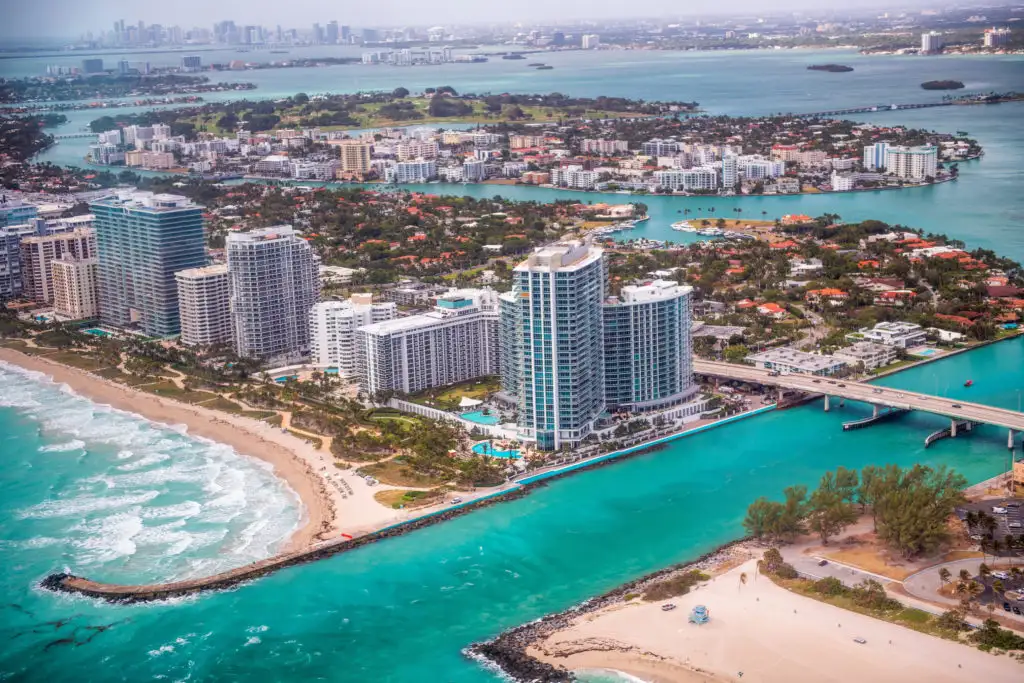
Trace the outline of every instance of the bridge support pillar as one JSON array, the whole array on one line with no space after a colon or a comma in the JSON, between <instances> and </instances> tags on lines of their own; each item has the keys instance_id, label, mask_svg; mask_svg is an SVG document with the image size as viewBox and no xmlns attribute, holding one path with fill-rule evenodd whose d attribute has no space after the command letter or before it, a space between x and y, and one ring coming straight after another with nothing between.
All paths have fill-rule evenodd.
<instances>
[{"instance_id":1,"label":"bridge support pillar","mask_svg":"<svg viewBox=\"0 0 1024 683\"><path fill-rule=\"evenodd\" d=\"M845 398L841 397L840 396L839 407L841 408L845 406Z\"/></svg>"},{"instance_id":2,"label":"bridge support pillar","mask_svg":"<svg viewBox=\"0 0 1024 683\"><path fill-rule=\"evenodd\" d=\"M957 422L954 418L951 421L950 435L955 438L957 435Z\"/></svg>"},{"instance_id":3,"label":"bridge support pillar","mask_svg":"<svg viewBox=\"0 0 1024 683\"><path fill-rule=\"evenodd\" d=\"M879 413L879 408L877 404L873 404L872 406L873 410L873 414L872 416L873 418L877 418Z\"/></svg>"},{"instance_id":4,"label":"bridge support pillar","mask_svg":"<svg viewBox=\"0 0 1024 683\"><path fill-rule=\"evenodd\" d=\"M1007 445L1008 449L1013 450L1015 445L1014 442L1015 434L1013 429L1009 429L1008 436L1008 440Z\"/></svg>"},{"instance_id":5,"label":"bridge support pillar","mask_svg":"<svg viewBox=\"0 0 1024 683\"><path fill-rule=\"evenodd\" d=\"M829 412L830 408L830 396L826 394L824 397L824 410L825 412Z\"/></svg>"}]
</instances>

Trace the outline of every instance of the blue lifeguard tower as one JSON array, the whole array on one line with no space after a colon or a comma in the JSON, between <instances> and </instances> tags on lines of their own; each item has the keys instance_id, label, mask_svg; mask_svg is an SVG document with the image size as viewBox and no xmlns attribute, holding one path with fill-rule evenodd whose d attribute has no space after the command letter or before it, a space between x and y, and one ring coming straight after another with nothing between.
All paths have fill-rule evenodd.
<instances>
[{"instance_id":1,"label":"blue lifeguard tower","mask_svg":"<svg viewBox=\"0 0 1024 683\"><path fill-rule=\"evenodd\" d=\"M698 625L703 625L709 622L709 612L705 606L702 605L698 605L693 608L689 617L689 622Z\"/></svg>"}]
</instances>

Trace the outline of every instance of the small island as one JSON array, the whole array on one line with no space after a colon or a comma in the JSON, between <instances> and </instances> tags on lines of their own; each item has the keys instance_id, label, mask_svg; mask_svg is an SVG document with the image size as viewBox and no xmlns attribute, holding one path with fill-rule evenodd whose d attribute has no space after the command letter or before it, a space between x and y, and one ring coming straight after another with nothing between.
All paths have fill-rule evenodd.
<instances>
[{"instance_id":1,"label":"small island","mask_svg":"<svg viewBox=\"0 0 1024 683\"><path fill-rule=\"evenodd\" d=\"M808 70L823 71L834 73L850 72L854 71L853 67L839 64L823 64L819 65L811 65L807 67Z\"/></svg>"},{"instance_id":2,"label":"small island","mask_svg":"<svg viewBox=\"0 0 1024 683\"><path fill-rule=\"evenodd\" d=\"M921 87L926 90L950 90L961 89L965 87L964 83L956 80L935 80L921 83Z\"/></svg>"},{"instance_id":3,"label":"small island","mask_svg":"<svg viewBox=\"0 0 1024 683\"><path fill-rule=\"evenodd\" d=\"M542 65L537 67L536 66L536 70L550 70L554 69L554 67L549 65Z\"/></svg>"},{"instance_id":4,"label":"small island","mask_svg":"<svg viewBox=\"0 0 1024 683\"><path fill-rule=\"evenodd\" d=\"M527 58L520 53L510 53L502 56L502 59L509 60L524 60Z\"/></svg>"}]
</instances>

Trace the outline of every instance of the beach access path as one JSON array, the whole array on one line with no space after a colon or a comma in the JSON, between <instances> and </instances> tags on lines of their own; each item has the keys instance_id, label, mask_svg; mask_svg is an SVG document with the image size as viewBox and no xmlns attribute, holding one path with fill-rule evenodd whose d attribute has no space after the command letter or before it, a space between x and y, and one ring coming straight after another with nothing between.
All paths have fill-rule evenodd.
<instances>
[{"instance_id":1,"label":"beach access path","mask_svg":"<svg viewBox=\"0 0 1024 683\"><path fill-rule=\"evenodd\" d=\"M757 574L756 560L750 560L685 595L664 602L619 604L580 617L570 626L529 649L529 653L546 662L571 669L608 668L623 671L655 683L688 683L700 681L733 681L767 683L872 681L876 683L905 683L912 680L934 683L1008 683L1022 680L1022 664L1006 656L998 657L962 644L934 637L792 593ZM689 612L698 604L707 606L711 621L702 627L688 623ZM670 601L678 608L664 613L661 608ZM741 583L740 574L746 574L746 583Z\"/></svg>"}]
</instances>

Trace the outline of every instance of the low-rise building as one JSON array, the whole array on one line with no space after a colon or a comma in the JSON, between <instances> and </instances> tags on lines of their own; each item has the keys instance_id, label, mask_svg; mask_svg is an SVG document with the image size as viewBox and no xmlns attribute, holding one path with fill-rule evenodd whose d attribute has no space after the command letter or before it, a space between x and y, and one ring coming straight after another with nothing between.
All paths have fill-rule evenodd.
<instances>
[{"instance_id":1,"label":"low-rise building","mask_svg":"<svg viewBox=\"0 0 1024 683\"><path fill-rule=\"evenodd\" d=\"M924 344L927 337L926 333L918 324L903 322L884 322L876 324L873 328L865 328L846 337L853 341L869 341L904 349Z\"/></svg>"},{"instance_id":2,"label":"low-rise building","mask_svg":"<svg viewBox=\"0 0 1024 683\"><path fill-rule=\"evenodd\" d=\"M847 367L847 361L831 356L813 354L790 348L776 348L749 355L744 359L747 363L758 368L780 372L824 376L831 376Z\"/></svg>"},{"instance_id":3,"label":"low-rise building","mask_svg":"<svg viewBox=\"0 0 1024 683\"><path fill-rule=\"evenodd\" d=\"M855 366L860 362L866 372L889 364L897 360L898 354L896 347L867 341L858 341L850 346L839 349L832 354L837 359L845 360L849 365Z\"/></svg>"}]
</instances>

